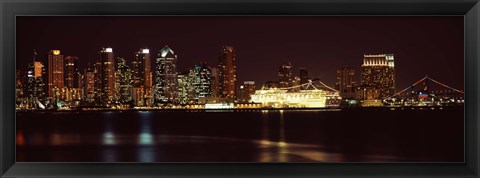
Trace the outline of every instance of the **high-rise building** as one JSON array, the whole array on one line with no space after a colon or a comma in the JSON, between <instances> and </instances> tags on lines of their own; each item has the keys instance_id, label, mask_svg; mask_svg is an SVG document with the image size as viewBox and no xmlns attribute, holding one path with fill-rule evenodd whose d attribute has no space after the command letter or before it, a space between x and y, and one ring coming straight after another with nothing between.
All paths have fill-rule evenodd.
<instances>
[{"instance_id":1,"label":"high-rise building","mask_svg":"<svg viewBox=\"0 0 480 178\"><path fill-rule=\"evenodd\" d=\"M305 84L309 82L310 79L311 81L310 73L307 69L306 71L306 68L302 67L299 69L300 73L300 84ZM306 86L302 86L301 89L305 89L308 87Z\"/></svg>"},{"instance_id":2,"label":"high-rise building","mask_svg":"<svg viewBox=\"0 0 480 178\"><path fill-rule=\"evenodd\" d=\"M235 49L231 46L222 46L222 47L219 59L219 95L221 98L225 98L232 101L236 99L236 91L237 73L236 60Z\"/></svg>"},{"instance_id":3,"label":"high-rise building","mask_svg":"<svg viewBox=\"0 0 480 178\"><path fill-rule=\"evenodd\" d=\"M103 48L98 54L98 59L95 65L96 79L95 79L97 99L96 102L101 102L99 103L107 104L111 102L115 99L115 60L113 50L112 48Z\"/></svg>"},{"instance_id":4,"label":"high-rise building","mask_svg":"<svg viewBox=\"0 0 480 178\"><path fill-rule=\"evenodd\" d=\"M64 88L64 60L63 55L62 55L60 50L50 50L50 51L47 57L48 61L48 97L53 98L51 99L57 100L61 99L62 91Z\"/></svg>"},{"instance_id":5,"label":"high-rise building","mask_svg":"<svg viewBox=\"0 0 480 178\"><path fill-rule=\"evenodd\" d=\"M132 63L133 67L133 73L132 77L133 81L133 98L135 106L151 106L153 103L153 86L152 73L151 58L150 54L149 49L141 49L135 53L135 59Z\"/></svg>"},{"instance_id":6,"label":"high-rise building","mask_svg":"<svg viewBox=\"0 0 480 178\"><path fill-rule=\"evenodd\" d=\"M193 85L193 78L194 74L193 70L188 71L190 72L182 72L177 75L178 83L178 98L179 104L184 105L191 104L194 100L195 91Z\"/></svg>"},{"instance_id":7,"label":"high-rise building","mask_svg":"<svg viewBox=\"0 0 480 178\"><path fill-rule=\"evenodd\" d=\"M293 86L294 78L293 74L292 73L293 66L292 66L291 62L287 62L287 63L282 64L279 69L278 75L279 79L279 86L280 88L284 88Z\"/></svg>"},{"instance_id":8,"label":"high-rise building","mask_svg":"<svg viewBox=\"0 0 480 178\"><path fill-rule=\"evenodd\" d=\"M94 102L96 94L95 87L95 70L93 69L89 66L89 67L85 69L84 74L84 97L85 101L90 102L90 103Z\"/></svg>"},{"instance_id":9,"label":"high-rise building","mask_svg":"<svg viewBox=\"0 0 480 178\"><path fill-rule=\"evenodd\" d=\"M211 77L212 89L211 87L212 96L213 98L217 98L220 97L219 79L219 69L216 67L211 67Z\"/></svg>"},{"instance_id":10,"label":"high-rise building","mask_svg":"<svg viewBox=\"0 0 480 178\"><path fill-rule=\"evenodd\" d=\"M159 51L158 56L156 60L155 79L156 84L155 87L155 103L178 103L178 99L177 97L178 91L177 87L178 87L177 71L176 70L177 55L175 55L174 51L167 46L166 46Z\"/></svg>"},{"instance_id":11,"label":"high-rise building","mask_svg":"<svg viewBox=\"0 0 480 178\"><path fill-rule=\"evenodd\" d=\"M132 72L129 66L124 58L117 58L117 62L116 83L117 100L118 100L122 103L127 103L131 101L132 99L132 94L133 90L132 85Z\"/></svg>"},{"instance_id":12,"label":"high-rise building","mask_svg":"<svg viewBox=\"0 0 480 178\"><path fill-rule=\"evenodd\" d=\"M255 81L244 81L242 85L239 86L238 94L237 99L238 102L249 102L251 98L251 95L255 93L256 89Z\"/></svg>"},{"instance_id":13,"label":"high-rise building","mask_svg":"<svg viewBox=\"0 0 480 178\"><path fill-rule=\"evenodd\" d=\"M379 90L380 92L379 98L375 99L380 99L391 96L395 93L395 79L394 58L394 54L379 54L377 55L364 55L364 60L362 66L362 74L361 81L362 85L367 85L375 88Z\"/></svg>"},{"instance_id":14,"label":"high-rise building","mask_svg":"<svg viewBox=\"0 0 480 178\"><path fill-rule=\"evenodd\" d=\"M194 66L193 73L194 74L193 79L193 85L195 93L194 98L197 101L202 98L211 97L212 95L211 88L212 90L211 69L205 64L207 63L201 63L199 64Z\"/></svg>"},{"instance_id":15,"label":"high-rise building","mask_svg":"<svg viewBox=\"0 0 480 178\"><path fill-rule=\"evenodd\" d=\"M65 70L64 74L65 84L67 88L79 88L81 87L76 85L78 85L78 57L76 56L67 56L66 55L64 65L65 63Z\"/></svg>"},{"instance_id":16,"label":"high-rise building","mask_svg":"<svg viewBox=\"0 0 480 178\"><path fill-rule=\"evenodd\" d=\"M355 97L356 87L355 71L353 68L347 67L342 67L338 69L337 70L337 78L335 88L340 92L340 96L344 97L345 98L351 98Z\"/></svg>"}]
</instances>

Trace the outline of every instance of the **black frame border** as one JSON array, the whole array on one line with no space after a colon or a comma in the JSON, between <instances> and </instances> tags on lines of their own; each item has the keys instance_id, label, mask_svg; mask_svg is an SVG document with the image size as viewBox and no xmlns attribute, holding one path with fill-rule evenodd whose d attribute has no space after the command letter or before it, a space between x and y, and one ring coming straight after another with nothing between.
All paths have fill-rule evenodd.
<instances>
[{"instance_id":1,"label":"black frame border","mask_svg":"<svg viewBox=\"0 0 480 178\"><path fill-rule=\"evenodd\" d=\"M107 176L136 177L275 177L283 176L292 177L370 177L374 176L387 177L455 177L470 178L479 177L480 164L479 149L479 119L478 114L480 98L478 94L479 88L480 30L480 0L297 0L243 0L231 0L227 1L215 0L96 0L0 0L0 102L0 177L103 177ZM15 163L15 106L11 103L15 103L15 39L15 17L22 15L462 15L465 19L465 88L466 92L465 121L465 163L332 163L231 163L227 164L217 163L67 163Z\"/></svg>"}]
</instances>

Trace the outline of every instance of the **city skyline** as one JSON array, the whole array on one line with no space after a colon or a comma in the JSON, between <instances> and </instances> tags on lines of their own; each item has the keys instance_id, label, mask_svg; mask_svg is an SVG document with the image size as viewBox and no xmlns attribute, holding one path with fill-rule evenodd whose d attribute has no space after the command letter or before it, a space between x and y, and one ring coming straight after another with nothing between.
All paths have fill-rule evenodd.
<instances>
[{"instance_id":1,"label":"city skyline","mask_svg":"<svg viewBox=\"0 0 480 178\"><path fill-rule=\"evenodd\" d=\"M153 55L167 44L178 54L177 71L182 72L201 62L205 62L209 65L216 65L218 60L218 48L224 45L235 46L238 70L238 82L249 81L256 81L258 87L267 81L277 79L278 68L282 63L291 62L293 66L293 74L299 77L299 68L303 67L310 72L311 78L318 78L333 87L336 81L335 73L337 68L345 66L352 67L359 72L363 54L395 54L397 83L396 90L402 89L427 74L457 88L463 89L463 19L458 17L264 17L126 17L19 17L17 20L17 67L22 70L31 59L31 50L37 49L40 58L49 49L61 49L63 54L70 56L78 56L81 69L96 60L95 53L100 47L112 47L115 51L115 57L124 57L128 64L134 57L133 52L141 48L149 48ZM173 27L168 30L160 30L152 25L157 32L152 34L151 29L121 30L111 30L121 24L126 25L133 22L155 21L160 19ZM42 29L31 31L32 27L40 27L51 23L68 26L68 30ZM84 26L97 24L107 21L95 34ZM118 38L118 34L125 34L121 31L137 32L131 38ZM230 25L220 33L217 28L226 24ZM334 41L330 37L334 29L338 32ZM288 23L299 28L292 28L280 24ZM388 30L371 26L389 26ZM195 25L204 28L187 28ZM355 81L360 81L358 73ZM431 68L435 61L435 69ZM355 29L349 27L364 27ZM91 43L85 43L89 38ZM190 39L189 44L184 41Z\"/></svg>"}]
</instances>

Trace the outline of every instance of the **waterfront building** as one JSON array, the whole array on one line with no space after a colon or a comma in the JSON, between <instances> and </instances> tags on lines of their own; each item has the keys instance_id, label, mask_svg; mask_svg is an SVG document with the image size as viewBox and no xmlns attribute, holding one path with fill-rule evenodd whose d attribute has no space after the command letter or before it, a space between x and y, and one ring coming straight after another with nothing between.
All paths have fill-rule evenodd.
<instances>
[{"instance_id":1,"label":"waterfront building","mask_svg":"<svg viewBox=\"0 0 480 178\"><path fill-rule=\"evenodd\" d=\"M179 104L183 105L192 104L194 100L195 91L193 85L193 78L194 74L193 70L189 70L189 72L184 72L178 73L177 77L178 83L178 95L177 93Z\"/></svg>"},{"instance_id":2,"label":"waterfront building","mask_svg":"<svg viewBox=\"0 0 480 178\"><path fill-rule=\"evenodd\" d=\"M349 67L342 67L338 69L337 70L337 78L335 86L335 89L339 91L341 96L344 98L349 98L351 99L355 97L356 93L356 86L355 71L353 68Z\"/></svg>"},{"instance_id":3,"label":"waterfront building","mask_svg":"<svg viewBox=\"0 0 480 178\"><path fill-rule=\"evenodd\" d=\"M219 58L219 94L220 98L225 98L228 100L232 101L236 99L236 91L237 73L236 58L235 49L231 46L222 46L221 52Z\"/></svg>"},{"instance_id":4,"label":"waterfront building","mask_svg":"<svg viewBox=\"0 0 480 178\"><path fill-rule=\"evenodd\" d=\"M156 61L155 76L155 103L178 103L178 97L177 99L178 89L178 84L177 73L176 68L177 56L172 49L166 46L160 50L157 57Z\"/></svg>"},{"instance_id":5,"label":"waterfront building","mask_svg":"<svg viewBox=\"0 0 480 178\"><path fill-rule=\"evenodd\" d=\"M219 74L219 68L215 67L211 67L211 77L212 89L211 87L212 96L213 98L217 98L220 97Z\"/></svg>"},{"instance_id":6,"label":"waterfront building","mask_svg":"<svg viewBox=\"0 0 480 178\"><path fill-rule=\"evenodd\" d=\"M391 96L395 93L395 77L394 58L394 54L378 54L376 55L364 55L364 60L362 66L362 72L361 81L362 85L367 85L375 88L379 90L380 94L376 99L380 99L385 98Z\"/></svg>"},{"instance_id":7,"label":"waterfront building","mask_svg":"<svg viewBox=\"0 0 480 178\"><path fill-rule=\"evenodd\" d=\"M64 61L65 67L64 66L65 72L64 70L65 88L64 93L61 94L64 95L65 101L81 100L83 96L82 87L80 80L81 75L78 70L78 57L76 56L66 56Z\"/></svg>"},{"instance_id":8,"label":"waterfront building","mask_svg":"<svg viewBox=\"0 0 480 178\"><path fill-rule=\"evenodd\" d=\"M152 68L151 63L151 59L149 49L141 49L135 53L135 58L132 63L133 69L132 79L133 87L133 98L135 106L153 106L153 80L151 68Z\"/></svg>"},{"instance_id":9,"label":"waterfront building","mask_svg":"<svg viewBox=\"0 0 480 178\"><path fill-rule=\"evenodd\" d=\"M307 69L306 71L306 68L302 67L299 69L300 79L300 84L305 84L309 82L310 79L311 81L310 73ZM306 89L306 86L302 86L301 89Z\"/></svg>"},{"instance_id":10,"label":"waterfront building","mask_svg":"<svg viewBox=\"0 0 480 178\"><path fill-rule=\"evenodd\" d=\"M108 104L112 102L115 98L115 60L113 50L112 48L102 48L98 53L98 58L95 64L95 76L96 74L95 80L96 88L95 86L96 94L96 102L103 104Z\"/></svg>"},{"instance_id":11,"label":"waterfront building","mask_svg":"<svg viewBox=\"0 0 480 178\"><path fill-rule=\"evenodd\" d=\"M117 62L116 83L117 100L122 103L127 103L131 101L132 99L133 88L132 87L132 72L129 65L127 63L125 59L121 57L117 58Z\"/></svg>"},{"instance_id":12,"label":"waterfront building","mask_svg":"<svg viewBox=\"0 0 480 178\"><path fill-rule=\"evenodd\" d=\"M83 81L84 87L84 100L90 103L93 103L95 99L96 94L95 93L95 70L90 67L90 64L84 71L84 83Z\"/></svg>"},{"instance_id":13,"label":"waterfront building","mask_svg":"<svg viewBox=\"0 0 480 178\"><path fill-rule=\"evenodd\" d=\"M212 91L211 69L205 64L207 63L201 63L196 65L195 64L193 71L193 81L194 92L195 90L194 98L197 102L202 98L211 97L212 95L211 89Z\"/></svg>"},{"instance_id":14,"label":"waterfront building","mask_svg":"<svg viewBox=\"0 0 480 178\"><path fill-rule=\"evenodd\" d=\"M48 63L48 97L54 100L60 100L62 90L64 89L64 58L60 50L50 50L49 54L47 55Z\"/></svg>"},{"instance_id":15,"label":"waterfront building","mask_svg":"<svg viewBox=\"0 0 480 178\"><path fill-rule=\"evenodd\" d=\"M293 74L292 73L293 67L290 61L286 63L282 64L279 69L278 75L279 79L279 88L285 88L293 86L294 78Z\"/></svg>"},{"instance_id":16,"label":"waterfront building","mask_svg":"<svg viewBox=\"0 0 480 178\"><path fill-rule=\"evenodd\" d=\"M251 98L251 94L252 95L255 93L256 89L255 81L244 81L242 85L239 86L237 100L239 102L249 102Z\"/></svg>"}]
</instances>

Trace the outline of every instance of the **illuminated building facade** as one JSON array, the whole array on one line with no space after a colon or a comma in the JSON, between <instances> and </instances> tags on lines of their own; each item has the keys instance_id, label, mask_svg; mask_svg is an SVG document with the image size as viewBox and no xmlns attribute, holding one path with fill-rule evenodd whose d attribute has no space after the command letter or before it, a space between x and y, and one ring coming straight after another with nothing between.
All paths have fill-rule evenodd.
<instances>
[{"instance_id":1,"label":"illuminated building facade","mask_svg":"<svg viewBox=\"0 0 480 178\"><path fill-rule=\"evenodd\" d=\"M190 70L190 72L184 72L180 73L177 75L178 83L178 98L179 104L183 105L192 104L194 100L195 91L193 85L192 86L194 77L193 79L194 74L193 70Z\"/></svg>"},{"instance_id":2,"label":"illuminated building facade","mask_svg":"<svg viewBox=\"0 0 480 178\"><path fill-rule=\"evenodd\" d=\"M111 103L115 98L115 60L113 50L112 48L103 48L98 54L98 59L95 65L96 71L95 69L96 77L95 81L96 87L95 86L97 96L96 97L98 102L105 103Z\"/></svg>"},{"instance_id":3,"label":"illuminated building facade","mask_svg":"<svg viewBox=\"0 0 480 178\"><path fill-rule=\"evenodd\" d=\"M50 50L50 51L47 57L48 61L48 97L55 100L59 100L61 95L61 93L64 88L64 58L60 50Z\"/></svg>"},{"instance_id":4,"label":"illuminated building facade","mask_svg":"<svg viewBox=\"0 0 480 178\"><path fill-rule=\"evenodd\" d=\"M149 49L141 49L135 53L135 59L132 63L133 67L133 77L132 75L133 83L133 99L136 106L151 106L153 103L153 84L151 66L151 59Z\"/></svg>"},{"instance_id":5,"label":"illuminated building facade","mask_svg":"<svg viewBox=\"0 0 480 178\"><path fill-rule=\"evenodd\" d=\"M116 83L117 99L122 103L127 103L131 101L132 99L132 94L133 90L131 80L132 82L132 74L131 70L129 66L124 58L117 58L117 62Z\"/></svg>"},{"instance_id":6,"label":"illuminated building facade","mask_svg":"<svg viewBox=\"0 0 480 178\"><path fill-rule=\"evenodd\" d=\"M232 101L236 99L236 91L237 73L236 58L235 49L231 46L222 46L222 47L219 59L219 95L221 98L225 98Z\"/></svg>"},{"instance_id":7,"label":"illuminated building facade","mask_svg":"<svg viewBox=\"0 0 480 178\"><path fill-rule=\"evenodd\" d=\"M310 73L307 69L306 71L306 68L302 67L299 70L300 76L299 74L300 78L300 84L304 84L309 82L310 79L311 81ZM302 86L301 89L305 89L306 86Z\"/></svg>"},{"instance_id":8,"label":"illuminated building facade","mask_svg":"<svg viewBox=\"0 0 480 178\"><path fill-rule=\"evenodd\" d=\"M379 89L380 93L379 97L374 99L380 99L385 98L391 96L395 93L395 77L394 58L394 54L379 54L377 55L364 55L364 60L362 66L362 72L361 81L362 85L366 85Z\"/></svg>"},{"instance_id":9,"label":"illuminated building facade","mask_svg":"<svg viewBox=\"0 0 480 178\"><path fill-rule=\"evenodd\" d=\"M294 78L294 77L292 73L293 67L290 61L286 63L281 65L279 69L278 75L279 79L279 88L284 88L293 86Z\"/></svg>"},{"instance_id":10,"label":"illuminated building facade","mask_svg":"<svg viewBox=\"0 0 480 178\"><path fill-rule=\"evenodd\" d=\"M82 94L83 94L82 90L82 86L80 80L81 75L78 70L78 57L76 56L66 56L64 61L65 67L64 66L65 72L64 71L65 86L66 88L63 94L65 99L65 101L82 100Z\"/></svg>"},{"instance_id":11,"label":"illuminated building facade","mask_svg":"<svg viewBox=\"0 0 480 178\"><path fill-rule=\"evenodd\" d=\"M177 90L178 84L177 73L176 69L177 55L175 55L174 51L167 46L166 46L159 51L158 56L156 60L155 79L156 84L155 87L155 103L178 103L177 95L178 88Z\"/></svg>"},{"instance_id":12,"label":"illuminated building facade","mask_svg":"<svg viewBox=\"0 0 480 178\"><path fill-rule=\"evenodd\" d=\"M89 67L84 71L84 100L91 103L94 102L95 98L95 70Z\"/></svg>"},{"instance_id":13,"label":"illuminated building facade","mask_svg":"<svg viewBox=\"0 0 480 178\"><path fill-rule=\"evenodd\" d=\"M194 95L194 99L198 102L198 100L202 98L211 97L212 95L211 88L212 90L211 69L205 64L207 63L200 63L202 64L195 65L193 71L193 85L195 93Z\"/></svg>"},{"instance_id":14,"label":"illuminated building facade","mask_svg":"<svg viewBox=\"0 0 480 178\"><path fill-rule=\"evenodd\" d=\"M254 81L244 81L242 85L239 86L238 92L237 101L242 102L249 102L251 98L251 94L252 96L254 94L256 90L256 86Z\"/></svg>"},{"instance_id":15,"label":"illuminated building facade","mask_svg":"<svg viewBox=\"0 0 480 178\"><path fill-rule=\"evenodd\" d=\"M354 98L356 94L356 88L355 71L353 68L347 67L342 67L338 69L337 70L337 77L335 87L335 89L339 91L341 96L345 98Z\"/></svg>"}]
</instances>

